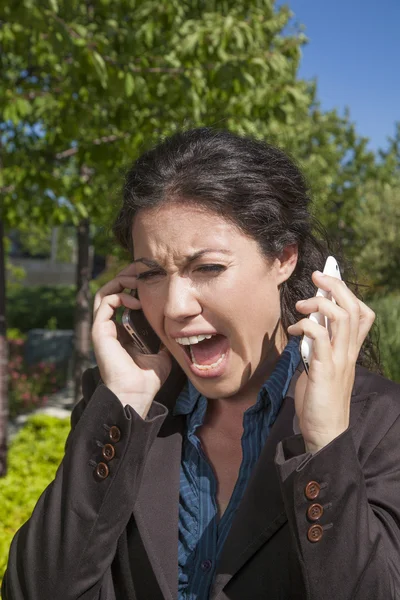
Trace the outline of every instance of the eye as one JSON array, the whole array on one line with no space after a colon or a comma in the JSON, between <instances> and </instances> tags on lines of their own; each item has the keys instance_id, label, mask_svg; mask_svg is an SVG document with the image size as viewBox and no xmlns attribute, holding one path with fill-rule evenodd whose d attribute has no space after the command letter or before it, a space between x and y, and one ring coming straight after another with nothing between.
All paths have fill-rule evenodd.
<instances>
[{"instance_id":1,"label":"eye","mask_svg":"<svg viewBox=\"0 0 400 600\"><path fill-rule=\"evenodd\" d=\"M138 280L147 281L154 278L162 276L164 274L163 271L159 270L150 270L152 271L147 271L136 275L136 279Z\"/></svg>"},{"instance_id":2,"label":"eye","mask_svg":"<svg viewBox=\"0 0 400 600\"><path fill-rule=\"evenodd\" d=\"M199 271L203 273L207 273L216 274L220 273L226 269L226 267L222 265L215 264L211 264L209 265L201 265L201 266L194 270Z\"/></svg>"}]
</instances>

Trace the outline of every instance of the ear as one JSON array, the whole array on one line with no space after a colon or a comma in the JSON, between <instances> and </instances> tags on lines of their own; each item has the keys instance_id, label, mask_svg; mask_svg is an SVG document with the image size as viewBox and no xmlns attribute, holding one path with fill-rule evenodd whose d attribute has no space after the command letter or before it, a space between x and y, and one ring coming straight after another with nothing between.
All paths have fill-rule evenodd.
<instances>
[{"instance_id":1,"label":"ear","mask_svg":"<svg viewBox=\"0 0 400 600\"><path fill-rule=\"evenodd\" d=\"M285 281L289 279L296 267L298 259L298 248L297 244L292 244L285 247L282 252L280 256L276 259L277 263L278 279L278 283L281 284Z\"/></svg>"}]
</instances>

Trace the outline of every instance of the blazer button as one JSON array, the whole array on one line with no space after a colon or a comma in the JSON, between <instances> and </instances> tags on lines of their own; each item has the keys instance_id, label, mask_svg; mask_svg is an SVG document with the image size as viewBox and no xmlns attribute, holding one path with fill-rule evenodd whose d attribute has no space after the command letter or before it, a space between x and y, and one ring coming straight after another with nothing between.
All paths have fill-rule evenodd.
<instances>
[{"instance_id":1,"label":"blazer button","mask_svg":"<svg viewBox=\"0 0 400 600\"><path fill-rule=\"evenodd\" d=\"M105 460L109 461L113 459L115 455L115 449L113 445L111 444L105 444L103 448L102 449L102 454Z\"/></svg>"},{"instance_id":2,"label":"blazer button","mask_svg":"<svg viewBox=\"0 0 400 600\"><path fill-rule=\"evenodd\" d=\"M315 521L319 520L322 516L324 511L323 507L319 504L315 503L310 506L309 507L307 511L307 516L310 521Z\"/></svg>"},{"instance_id":3,"label":"blazer button","mask_svg":"<svg viewBox=\"0 0 400 600\"><path fill-rule=\"evenodd\" d=\"M99 478L103 480L107 478L109 474L109 469L107 465L105 463L101 462L97 465L96 469L96 473Z\"/></svg>"},{"instance_id":4,"label":"blazer button","mask_svg":"<svg viewBox=\"0 0 400 600\"><path fill-rule=\"evenodd\" d=\"M320 525L316 524L314 524L308 529L307 536L309 541L314 543L318 542L322 539L323 535L323 529Z\"/></svg>"},{"instance_id":5,"label":"blazer button","mask_svg":"<svg viewBox=\"0 0 400 600\"><path fill-rule=\"evenodd\" d=\"M305 490L305 495L308 500L312 500L316 499L319 495L320 491L320 486L317 482L313 481L311 481L306 485Z\"/></svg>"},{"instance_id":6,"label":"blazer button","mask_svg":"<svg viewBox=\"0 0 400 600\"><path fill-rule=\"evenodd\" d=\"M109 437L111 441L115 443L119 442L121 438L121 434L120 429L116 426L112 426L109 431Z\"/></svg>"}]
</instances>

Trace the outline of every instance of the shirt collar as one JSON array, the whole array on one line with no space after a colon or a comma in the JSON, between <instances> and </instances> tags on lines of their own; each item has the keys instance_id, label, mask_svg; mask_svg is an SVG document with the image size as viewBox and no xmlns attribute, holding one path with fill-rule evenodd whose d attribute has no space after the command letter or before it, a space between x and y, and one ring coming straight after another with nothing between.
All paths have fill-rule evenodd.
<instances>
[{"instance_id":1,"label":"shirt collar","mask_svg":"<svg viewBox=\"0 0 400 600\"><path fill-rule=\"evenodd\" d=\"M291 337L288 343L282 353L272 373L263 385L260 390L256 404L249 408L247 412L256 412L266 407L270 401L274 413L278 412L282 401L285 396L292 377L300 361L299 342L299 337ZM189 379L178 398L173 411L173 415L187 415L193 412L199 400L202 396ZM202 406L201 412L203 417L206 409Z\"/></svg>"}]
</instances>

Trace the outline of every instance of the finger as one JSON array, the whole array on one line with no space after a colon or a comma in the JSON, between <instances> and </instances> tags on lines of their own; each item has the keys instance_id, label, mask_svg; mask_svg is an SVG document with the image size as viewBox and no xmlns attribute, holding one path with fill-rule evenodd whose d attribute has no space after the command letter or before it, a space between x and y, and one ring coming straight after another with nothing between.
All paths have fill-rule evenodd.
<instances>
[{"instance_id":1,"label":"finger","mask_svg":"<svg viewBox=\"0 0 400 600\"><path fill-rule=\"evenodd\" d=\"M326 328L312 321L308 318L305 318L287 328L290 335L298 336L305 335L313 340L313 361L316 360L324 364L326 364L332 361L332 347L329 334Z\"/></svg>"},{"instance_id":2,"label":"finger","mask_svg":"<svg viewBox=\"0 0 400 600\"><path fill-rule=\"evenodd\" d=\"M94 303L94 314L95 316L98 309L103 298L106 296L122 292L126 289L132 289L132 290L137 288L137 281L136 276L127 276L121 275L108 282L103 286L99 289L95 296Z\"/></svg>"},{"instance_id":3,"label":"finger","mask_svg":"<svg viewBox=\"0 0 400 600\"><path fill-rule=\"evenodd\" d=\"M372 326L375 320L376 316L374 311L363 302L359 299L360 307L360 322L358 334L358 341L357 341L359 349L360 349Z\"/></svg>"},{"instance_id":4,"label":"finger","mask_svg":"<svg viewBox=\"0 0 400 600\"><path fill-rule=\"evenodd\" d=\"M317 296L307 300L298 302L295 307L299 312L304 314L319 313L328 319L332 335L331 344L337 357L347 357L349 345L350 332L349 321L349 315L345 310L327 298Z\"/></svg>"},{"instance_id":5,"label":"finger","mask_svg":"<svg viewBox=\"0 0 400 600\"><path fill-rule=\"evenodd\" d=\"M121 292L122 293L109 295L104 297L101 302L96 314L95 323L98 324L103 323L112 319L116 310L124 305L127 308L136 309L140 308L140 301L127 293Z\"/></svg>"},{"instance_id":6,"label":"finger","mask_svg":"<svg viewBox=\"0 0 400 600\"><path fill-rule=\"evenodd\" d=\"M120 271L118 272L117 277L121 275L127 275L131 274L132 275L136 275L137 263L133 263L135 262L129 264Z\"/></svg>"}]
</instances>

